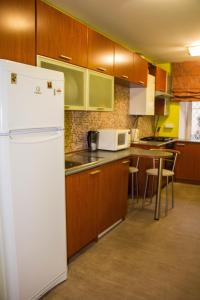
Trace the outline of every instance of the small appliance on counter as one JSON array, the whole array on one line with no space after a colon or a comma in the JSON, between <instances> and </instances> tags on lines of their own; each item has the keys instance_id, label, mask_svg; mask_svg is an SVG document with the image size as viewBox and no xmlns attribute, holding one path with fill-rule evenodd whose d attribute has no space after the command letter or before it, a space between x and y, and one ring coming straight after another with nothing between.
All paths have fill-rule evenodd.
<instances>
[{"instance_id":1,"label":"small appliance on counter","mask_svg":"<svg viewBox=\"0 0 200 300\"><path fill-rule=\"evenodd\" d=\"M116 151L130 147L130 130L128 129L99 129L98 132L99 132L98 139L98 149L103 150Z\"/></svg>"},{"instance_id":2,"label":"small appliance on counter","mask_svg":"<svg viewBox=\"0 0 200 300\"><path fill-rule=\"evenodd\" d=\"M98 134L100 132L96 131L88 131L87 136L88 150L91 151L95 151L97 150L97 146Z\"/></svg>"}]
</instances>

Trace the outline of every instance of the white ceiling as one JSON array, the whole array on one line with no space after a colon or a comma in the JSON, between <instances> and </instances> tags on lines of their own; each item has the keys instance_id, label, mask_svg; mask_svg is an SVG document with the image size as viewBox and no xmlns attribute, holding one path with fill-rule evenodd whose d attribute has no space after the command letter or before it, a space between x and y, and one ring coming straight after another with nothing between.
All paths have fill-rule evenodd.
<instances>
[{"instance_id":1,"label":"white ceiling","mask_svg":"<svg viewBox=\"0 0 200 300\"><path fill-rule=\"evenodd\" d=\"M197 58L191 58L187 52L186 46L199 41L200 43L200 0L48 0L53 4L58 7L87 24L91 27L103 33L114 40L119 42L128 47L135 50L156 62L164 63L165 62L174 62L192 60Z\"/></svg>"}]
</instances>

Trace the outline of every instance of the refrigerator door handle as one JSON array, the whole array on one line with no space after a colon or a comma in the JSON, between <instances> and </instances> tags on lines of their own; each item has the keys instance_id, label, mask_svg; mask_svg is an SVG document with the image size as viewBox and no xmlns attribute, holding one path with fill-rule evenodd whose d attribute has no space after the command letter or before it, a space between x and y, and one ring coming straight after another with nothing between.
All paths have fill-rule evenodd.
<instances>
[{"instance_id":1,"label":"refrigerator door handle","mask_svg":"<svg viewBox=\"0 0 200 300\"><path fill-rule=\"evenodd\" d=\"M63 130L59 131L55 131L42 133L38 133L17 135L9 135L9 137L12 143L23 144L28 144L45 142L47 141L56 139L62 136L63 136Z\"/></svg>"}]
</instances>

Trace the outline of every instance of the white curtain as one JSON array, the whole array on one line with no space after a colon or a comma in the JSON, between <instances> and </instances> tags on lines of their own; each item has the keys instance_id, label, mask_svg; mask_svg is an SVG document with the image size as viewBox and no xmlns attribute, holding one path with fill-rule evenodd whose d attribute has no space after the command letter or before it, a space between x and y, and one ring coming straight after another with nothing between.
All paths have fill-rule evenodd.
<instances>
[{"instance_id":1,"label":"white curtain","mask_svg":"<svg viewBox=\"0 0 200 300\"><path fill-rule=\"evenodd\" d=\"M182 139L191 139L191 131L192 113L192 102L180 102L180 110L179 127L179 138Z\"/></svg>"}]
</instances>

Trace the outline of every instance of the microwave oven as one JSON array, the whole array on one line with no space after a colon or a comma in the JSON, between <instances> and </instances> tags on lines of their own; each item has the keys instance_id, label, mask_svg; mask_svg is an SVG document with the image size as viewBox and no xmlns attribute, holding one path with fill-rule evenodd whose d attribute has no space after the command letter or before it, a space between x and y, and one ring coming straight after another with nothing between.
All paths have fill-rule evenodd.
<instances>
[{"instance_id":1,"label":"microwave oven","mask_svg":"<svg viewBox=\"0 0 200 300\"><path fill-rule=\"evenodd\" d=\"M101 150L117 151L123 149L130 147L130 130L128 129L99 129L98 132L98 139L97 148Z\"/></svg>"}]
</instances>

